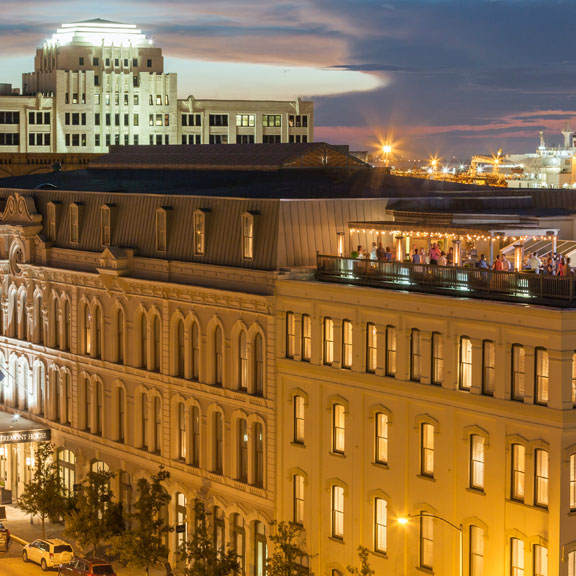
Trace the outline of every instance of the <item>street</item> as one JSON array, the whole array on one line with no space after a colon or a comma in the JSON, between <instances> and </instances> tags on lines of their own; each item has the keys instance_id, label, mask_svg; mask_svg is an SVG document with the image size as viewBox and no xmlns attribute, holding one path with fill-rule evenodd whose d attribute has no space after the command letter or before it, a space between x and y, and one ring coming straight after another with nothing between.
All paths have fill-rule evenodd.
<instances>
[{"instance_id":1,"label":"street","mask_svg":"<svg viewBox=\"0 0 576 576\"><path fill-rule=\"evenodd\" d=\"M12 539L10 542L8 552L0 552L0 576L37 576L43 573L39 565L31 563L24 563L21 558L22 546ZM49 572L55 575L57 574L57 570Z\"/></svg>"}]
</instances>

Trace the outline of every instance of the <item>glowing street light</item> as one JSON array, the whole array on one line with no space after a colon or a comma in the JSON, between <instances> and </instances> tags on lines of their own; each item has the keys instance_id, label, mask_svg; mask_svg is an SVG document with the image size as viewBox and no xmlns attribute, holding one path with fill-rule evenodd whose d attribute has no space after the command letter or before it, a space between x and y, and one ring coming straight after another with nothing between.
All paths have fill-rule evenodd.
<instances>
[{"instance_id":1,"label":"glowing street light","mask_svg":"<svg viewBox=\"0 0 576 576\"><path fill-rule=\"evenodd\" d=\"M390 154L391 156L392 151L392 147L390 144L386 144L382 146L382 152L384 156L384 162L386 167L389 166Z\"/></svg>"},{"instance_id":2,"label":"glowing street light","mask_svg":"<svg viewBox=\"0 0 576 576\"><path fill-rule=\"evenodd\" d=\"M411 518L418 518L429 517L443 522L459 532L459 576L463 576L463 537L464 533L462 524L458 525L454 524L451 522L440 516L423 511L422 511L417 514L409 514L404 517L398 517L397 522L401 525L407 525Z\"/></svg>"}]
</instances>

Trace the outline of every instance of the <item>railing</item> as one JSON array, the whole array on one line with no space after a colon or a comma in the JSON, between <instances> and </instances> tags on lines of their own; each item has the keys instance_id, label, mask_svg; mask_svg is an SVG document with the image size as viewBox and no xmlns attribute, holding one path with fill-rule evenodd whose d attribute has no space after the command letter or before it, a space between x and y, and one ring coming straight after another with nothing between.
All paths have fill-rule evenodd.
<instances>
[{"instance_id":1,"label":"railing","mask_svg":"<svg viewBox=\"0 0 576 576\"><path fill-rule=\"evenodd\" d=\"M575 283L576 279L574 275L562 277L530 273L507 272L468 267L443 266L359 259L353 259L324 255L317 255L317 280L420 292L445 294L455 296L530 303L558 307L576 307Z\"/></svg>"}]
</instances>

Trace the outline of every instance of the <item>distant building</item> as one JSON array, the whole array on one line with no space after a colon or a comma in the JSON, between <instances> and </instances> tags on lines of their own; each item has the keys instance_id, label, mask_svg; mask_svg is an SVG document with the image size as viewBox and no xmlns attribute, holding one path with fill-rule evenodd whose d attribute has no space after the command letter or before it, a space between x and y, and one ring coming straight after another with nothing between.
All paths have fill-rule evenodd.
<instances>
[{"instance_id":1,"label":"distant building","mask_svg":"<svg viewBox=\"0 0 576 576\"><path fill-rule=\"evenodd\" d=\"M136 26L97 19L64 25L36 51L34 72L23 74L22 95L15 95L8 85L0 85L0 153L104 153L113 145L217 144L248 143L305 143L313 140L314 103L305 101L202 100L192 96L179 100L177 94L177 74L164 72L164 61L161 48L155 46Z\"/></svg>"}]
</instances>

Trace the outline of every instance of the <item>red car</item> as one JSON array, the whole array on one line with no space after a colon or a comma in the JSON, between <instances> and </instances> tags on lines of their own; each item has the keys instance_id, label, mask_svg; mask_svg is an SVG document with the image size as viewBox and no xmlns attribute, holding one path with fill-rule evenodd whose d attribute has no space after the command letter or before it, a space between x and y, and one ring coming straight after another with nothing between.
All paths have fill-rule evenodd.
<instances>
[{"instance_id":1,"label":"red car","mask_svg":"<svg viewBox=\"0 0 576 576\"><path fill-rule=\"evenodd\" d=\"M107 561L91 558L76 558L66 564L62 564L59 569L58 575L65 576L117 576L111 564Z\"/></svg>"}]
</instances>

